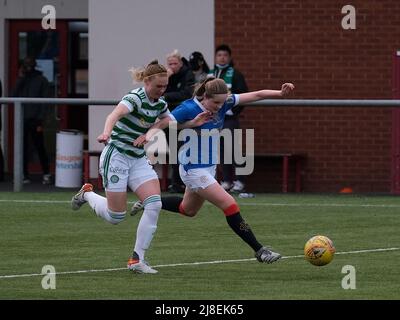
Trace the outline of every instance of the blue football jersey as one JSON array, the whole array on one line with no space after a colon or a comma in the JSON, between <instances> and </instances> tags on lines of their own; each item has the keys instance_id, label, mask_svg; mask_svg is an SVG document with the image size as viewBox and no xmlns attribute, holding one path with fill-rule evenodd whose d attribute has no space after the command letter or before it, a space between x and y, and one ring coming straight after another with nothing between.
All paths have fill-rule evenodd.
<instances>
[{"instance_id":1,"label":"blue football jersey","mask_svg":"<svg viewBox=\"0 0 400 320\"><path fill-rule=\"evenodd\" d=\"M183 165L185 170L212 166L218 163L219 156L218 152L219 146L219 132L223 126L226 112L239 103L239 95L229 95L225 102L217 113L215 114L213 119L205 123L201 126L191 129L186 129L182 130L178 137L185 138L183 147L180 148L178 156L179 163ZM199 114L206 110L196 98L185 101L173 110L170 116L175 119L178 123L183 123L194 119Z\"/></svg>"}]
</instances>

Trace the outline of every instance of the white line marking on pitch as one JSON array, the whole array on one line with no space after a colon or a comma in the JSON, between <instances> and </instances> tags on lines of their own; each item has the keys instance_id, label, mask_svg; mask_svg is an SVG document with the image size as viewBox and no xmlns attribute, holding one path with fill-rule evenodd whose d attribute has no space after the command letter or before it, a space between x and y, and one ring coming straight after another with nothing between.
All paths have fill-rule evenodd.
<instances>
[{"instance_id":1,"label":"white line marking on pitch","mask_svg":"<svg viewBox=\"0 0 400 320\"><path fill-rule=\"evenodd\" d=\"M246 259L224 260L209 261L199 262L179 263L173 264L155 265L151 267L158 268L166 267L187 266L201 265L212 264L232 263L239 262L244 262L256 260L255 258L250 258ZM82 270L74 271L56 272L55 275L72 274L90 273L99 272L107 272L114 271L127 270L126 266L125 268L118 268L100 269ZM340 252L334 253L337 255L350 254L365 253L378 252L393 251L400 250L400 248L380 248L378 249L371 249L351 251L344 252ZM0 279L28 277L41 276L52 274L53 273L40 274L42 273L36 273L32 274L6 275L0 276ZM300 258L305 257L302 255L296 255L292 256L283 256L282 259Z\"/></svg>"},{"instance_id":2,"label":"white line marking on pitch","mask_svg":"<svg viewBox=\"0 0 400 320\"><path fill-rule=\"evenodd\" d=\"M400 204L351 204L329 203L248 203L239 201L240 206L282 206L303 207L301 206L308 207L368 207L375 208L373 207L388 208L400 208ZM19 203L42 204L70 204L70 201L62 200L34 200L0 199L0 203ZM136 201L129 201L128 204L132 204ZM206 205L211 205L213 204L206 203Z\"/></svg>"},{"instance_id":3,"label":"white line marking on pitch","mask_svg":"<svg viewBox=\"0 0 400 320\"><path fill-rule=\"evenodd\" d=\"M371 207L392 208L399 208L400 206L400 205L394 205L396 204L391 205L379 204L352 204L326 203L320 204L322 203L297 203L299 204L292 203L294 204L286 203L240 203L239 201L240 206L288 206L299 207L303 206L308 207Z\"/></svg>"},{"instance_id":4,"label":"white line marking on pitch","mask_svg":"<svg viewBox=\"0 0 400 320\"><path fill-rule=\"evenodd\" d=\"M48 204L59 203L71 203L71 201L59 200L22 200L14 199L16 200L8 199L1 199L0 202L4 202L19 203L35 203L40 204L44 203Z\"/></svg>"}]
</instances>

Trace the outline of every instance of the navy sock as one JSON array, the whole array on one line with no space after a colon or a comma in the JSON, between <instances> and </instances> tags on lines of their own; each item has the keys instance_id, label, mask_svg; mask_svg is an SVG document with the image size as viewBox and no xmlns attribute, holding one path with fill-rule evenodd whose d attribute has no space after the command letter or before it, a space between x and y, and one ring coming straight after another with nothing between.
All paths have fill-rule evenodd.
<instances>
[{"instance_id":1,"label":"navy sock","mask_svg":"<svg viewBox=\"0 0 400 320\"><path fill-rule=\"evenodd\" d=\"M258 242L253 233L250 227L243 219L240 214L240 212L238 212L232 215L226 216L226 219L229 225L236 234L243 240L256 252L261 248L262 248L262 245Z\"/></svg>"},{"instance_id":2,"label":"navy sock","mask_svg":"<svg viewBox=\"0 0 400 320\"><path fill-rule=\"evenodd\" d=\"M180 213L179 207L183 199L183 197L175 196L171 196L167 197L161 197L162 205L162 209L169 211Z\"/></svg>"}]
</instances>

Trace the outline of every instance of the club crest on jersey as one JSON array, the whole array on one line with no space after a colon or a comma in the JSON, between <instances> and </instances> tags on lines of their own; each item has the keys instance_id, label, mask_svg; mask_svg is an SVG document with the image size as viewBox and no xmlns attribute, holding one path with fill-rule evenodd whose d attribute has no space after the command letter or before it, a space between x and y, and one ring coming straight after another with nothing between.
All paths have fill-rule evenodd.
<instances>
[{"instance_id":1,"label":"club crest on jersey","mask_svg":"<svg viewBox=\"0 0 400 320\"><path fill-rule=\"evenodd\" d=\"M110 181L113 183L118 183L119 179L120 178L116 175L112 175L110 178Z\"/></svg>"},{"instance_id":2,"label":"club crest on jersey","mask_svg":"<svg viewBox=\"0 0 400 320\"><path fill-rule=\"evenodd\" d=\"M147 124L144 119L145 118L140 118L141 125L142 124L145 128L147 125Z\"/></svg>"}]
</instances>

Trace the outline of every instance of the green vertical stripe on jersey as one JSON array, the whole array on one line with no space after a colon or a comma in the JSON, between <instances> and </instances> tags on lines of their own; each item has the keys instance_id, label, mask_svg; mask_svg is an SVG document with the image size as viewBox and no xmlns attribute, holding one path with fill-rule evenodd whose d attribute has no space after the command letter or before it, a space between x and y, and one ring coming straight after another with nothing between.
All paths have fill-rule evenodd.
<instances>
[{"instance_id":1,"label":"green vertical stripe on jersey","mask_svg":"<svg viewBox=\"0 0 400 320\"><path fill-rule=\"evenodd\" d=\"M112 152L113 152L114 146L112 145L110 145L108 149L104 158L103 168L104 174L104 187L107 187L108 185L108 172L109 164Z\"/></svg>"}]
</instances>

